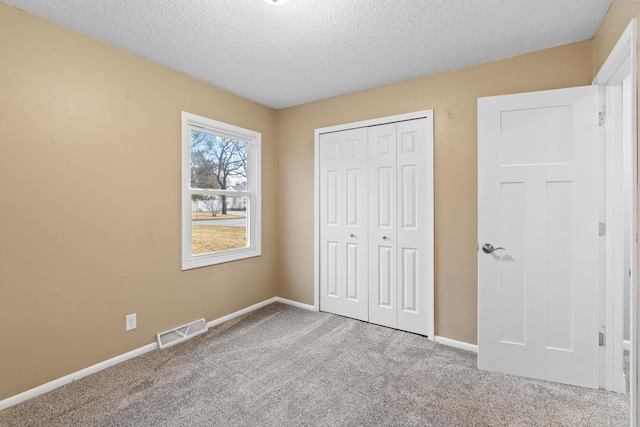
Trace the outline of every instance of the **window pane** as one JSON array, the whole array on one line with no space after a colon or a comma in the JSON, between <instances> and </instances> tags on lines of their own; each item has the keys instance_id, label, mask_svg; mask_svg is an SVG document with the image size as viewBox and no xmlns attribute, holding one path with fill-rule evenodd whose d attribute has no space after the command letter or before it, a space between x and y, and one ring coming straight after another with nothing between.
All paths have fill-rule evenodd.
<instances>
[{"instance_id":1,"label":"window pane","mask_svg":"<svg viewBox=\"0 0 640 427\"><path fill-rule=\"evenodd\" d=\"M190 133L191 173L191 187L198 189L232 189L243 191L247 189L247 143L203 132L191 131Z\"/></svg>"},{"instance_id":2,"label":"window pane","mask_svg":"<svg viewBox=\"0 0 640 427\"><path fill-rule=\"evenodd\" d=\"M195 255L237 249L247 247L247 197L192 195L191 212L192 228L192 254Z\"/></svg>"}]
</instances>

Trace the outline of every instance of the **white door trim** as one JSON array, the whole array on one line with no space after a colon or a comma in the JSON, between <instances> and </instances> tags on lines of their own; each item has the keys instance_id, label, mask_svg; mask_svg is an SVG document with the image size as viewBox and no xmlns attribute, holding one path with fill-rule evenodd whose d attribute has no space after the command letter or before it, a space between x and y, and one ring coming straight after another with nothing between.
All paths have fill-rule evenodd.
<instances>
[{"instance_id":1,"label":"white door trim","mask_svg":"<svg viewBox=\"0 0 640 427\"><path fill-rule=\"evenodd\" d=\"M430 120L433 129L434 110L424 110L415 112L348 123L315 129L314 134L314 309L319 312L320 290L320 187L320 134L385 124L423 118ZM429 326L427 335L429 339L434 340L435 311L434 306L434 275L427 279L426 291L428 296ZM428 207L427 211L429 216L428 220L432 225L434 221L434 199L432 190L427 202ZM432 229L428 250L433 254L434 246L433 231ZM433 174L434 168L434 154L428 160L428 165ZM431 264L429 271L434 272L434 257L430 257Z\"/></svg>"},{"instance_id":2,"label":"white door trim","mask_svg":"<svg viewBox=\"0 0 640 427\"><path fill-rule=\"evenodd\" d=\"M626 147L630 150L632 166L631 175L623 178L625 184L631 187L631 212L626 213L631 215L632 231L632 241L635 241L637 230L637 20L633 19L629 24L595 78L593 84L602 87L618 85L631 73L630 90L635 101L631 103L630 119L631 147ZM636 426L638 419L638 358L637 270L637 244L632 244L631 263L631 323L630 328L631 368L630 379L631 425ZM621 316L611 316L610 313L620 313L623 309L621 298L611 300L610 298L606 300L604 325L607 331L610 331L612 336L621 336L623 325ZM607 270L612 269L613 253L619 253L620 249L610 245L606 248ZM613 370L608 368L615 362L609 359L615 355L606 350L604 364L606 375L614 375ZM607 283L607 292L621 292L621 283ZM612 97L605 97L605 109L617 111L606 104L612 102ZM607 209L613 216L624 214ZM605 132L605 139L612 136L609 132ZM605 378L605 382L613 381L613 378ZM607 273L607 280L613 277ZM614 230L614 232L622 232L625 230Z\"/></svg>"}]
</instances>

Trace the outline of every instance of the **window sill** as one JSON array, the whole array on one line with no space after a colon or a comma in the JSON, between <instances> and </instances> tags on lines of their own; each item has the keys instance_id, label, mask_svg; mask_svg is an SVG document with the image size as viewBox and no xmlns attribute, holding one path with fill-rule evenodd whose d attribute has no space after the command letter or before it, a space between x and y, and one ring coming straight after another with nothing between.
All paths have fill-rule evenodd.
<instances>
[{"instance_id":1,"label":"window sill","mask_svg":"<svg viewBox=\"0 0 640 427\"><path fill-rule=\"evenodd\" d=\"M193 255L182 261L182 271L192 269L241 260L261 256L261 252L259 249L247 248L239 249L216 253L197 255Z\"/></svg>"}]
</instances>

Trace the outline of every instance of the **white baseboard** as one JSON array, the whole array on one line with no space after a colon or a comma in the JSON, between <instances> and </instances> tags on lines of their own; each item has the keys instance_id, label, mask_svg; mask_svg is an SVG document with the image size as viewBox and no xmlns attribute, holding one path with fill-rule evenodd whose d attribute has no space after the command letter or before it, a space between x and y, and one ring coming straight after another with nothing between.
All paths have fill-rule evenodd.
<instances>
[{"instance_id":1,"label":"white baseboard","mask_svg":"<svg viewBox=\"0 0 640 427\"><path fill-rule=\"evenodd\" d=\"M447 338L439 336L435 336L435 342L438 343L449 346L469 351L477 353L478 351L478 346L476 345Z\"/></svg>"},{"instance_id":2,"label":"white baseboard","mask_svg":"<svg viewBox=\"0 0 640 427\"><path fill-rule=\"evenodd\" d=\"M313 304L311 305L298 302L283 298L279 297L275 297L274 300L281 303L293 306L299 308L312 311L317 311Z\"/></svg>"},{"instance_id":3,"label":"white baseboard","mask_svg":"<svg viewBox=\"0 0 640 427\"><path fill-rule=\"evenodd\" d=\"M211 321L207 323L207 327L213 327L220 324L233 319L261 308L273 303L278 302L300 308L310 310L315 310L314 306L297 302L283 298L279 297L274 297L269 299L253 305L217 319Z\"/></svg>"},{"instance_id":4,"label":"white baseboard","mask_svg":"<svg viewBox=\"0 0 640 427\"><path fill-rule=\"evenodd\" d=\"M274 302L277 302L277 298L275 297L269 299L253 305L249 307L242 309L230 314L211 321L206 324L210 328L216 326L225 322L233 319L261 308L266 306Z\"/></svg>"},{"instance_id":5,"label":"white baseboard","mask_svg":"<svg viewBox=\"0 0 640 427\"><path fill-rule=\"evenodd\" d=\"M50 391L77 380L148 352L157 349L157 343L155 342L99 363L26 391L0 401L0 411ZM297 302L279 297L274 297L238 311L211 321L207 323L207 327L212 327L245 314L249 313L272 303L278 302L304 309L311 310L315 310L314 306Z\"/></svg>"},{"instance_id":6,"label":"white baseboard","mask_svg":"<svg viewBox=\"0 0 640 427\"><path fill-rule=\"evenodd\" d=\"M143 354L156 349L158 344L152 343L118 356L112 358L47 383L0 401L0 411L7 408L45 393L82 378Z\"/></svg>"},{"instance_id":7,"label":"white baseboard","mask_svg":"<svg viewBox=\"0 0 640 427\"><path fill-rule=\"evenodd\" d=\"M628 340L623 340L623 350L625 350L629 351L630 349L630 341Z\"/></svg>"}]
</instances>

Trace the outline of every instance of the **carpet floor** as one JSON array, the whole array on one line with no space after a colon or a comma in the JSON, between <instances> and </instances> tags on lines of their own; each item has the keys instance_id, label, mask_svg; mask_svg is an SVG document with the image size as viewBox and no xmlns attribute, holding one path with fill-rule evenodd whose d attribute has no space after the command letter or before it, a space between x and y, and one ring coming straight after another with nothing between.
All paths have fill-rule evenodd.
<instances>
[{"instance_id":1,"label":"carpet floor","mask_svg":"<svg viewBox=\"0 0 640 427\"><path fill-rule=\"evenodd\" d=\"M276 303L214 328L208 332L176 346L148 353L0 412L0 426L317 426L629 426L629 400L625 395L557 384L476 370L476 354L431 342L424 337L329 314L312 312Z\"/></svg>"}]
</instances>

